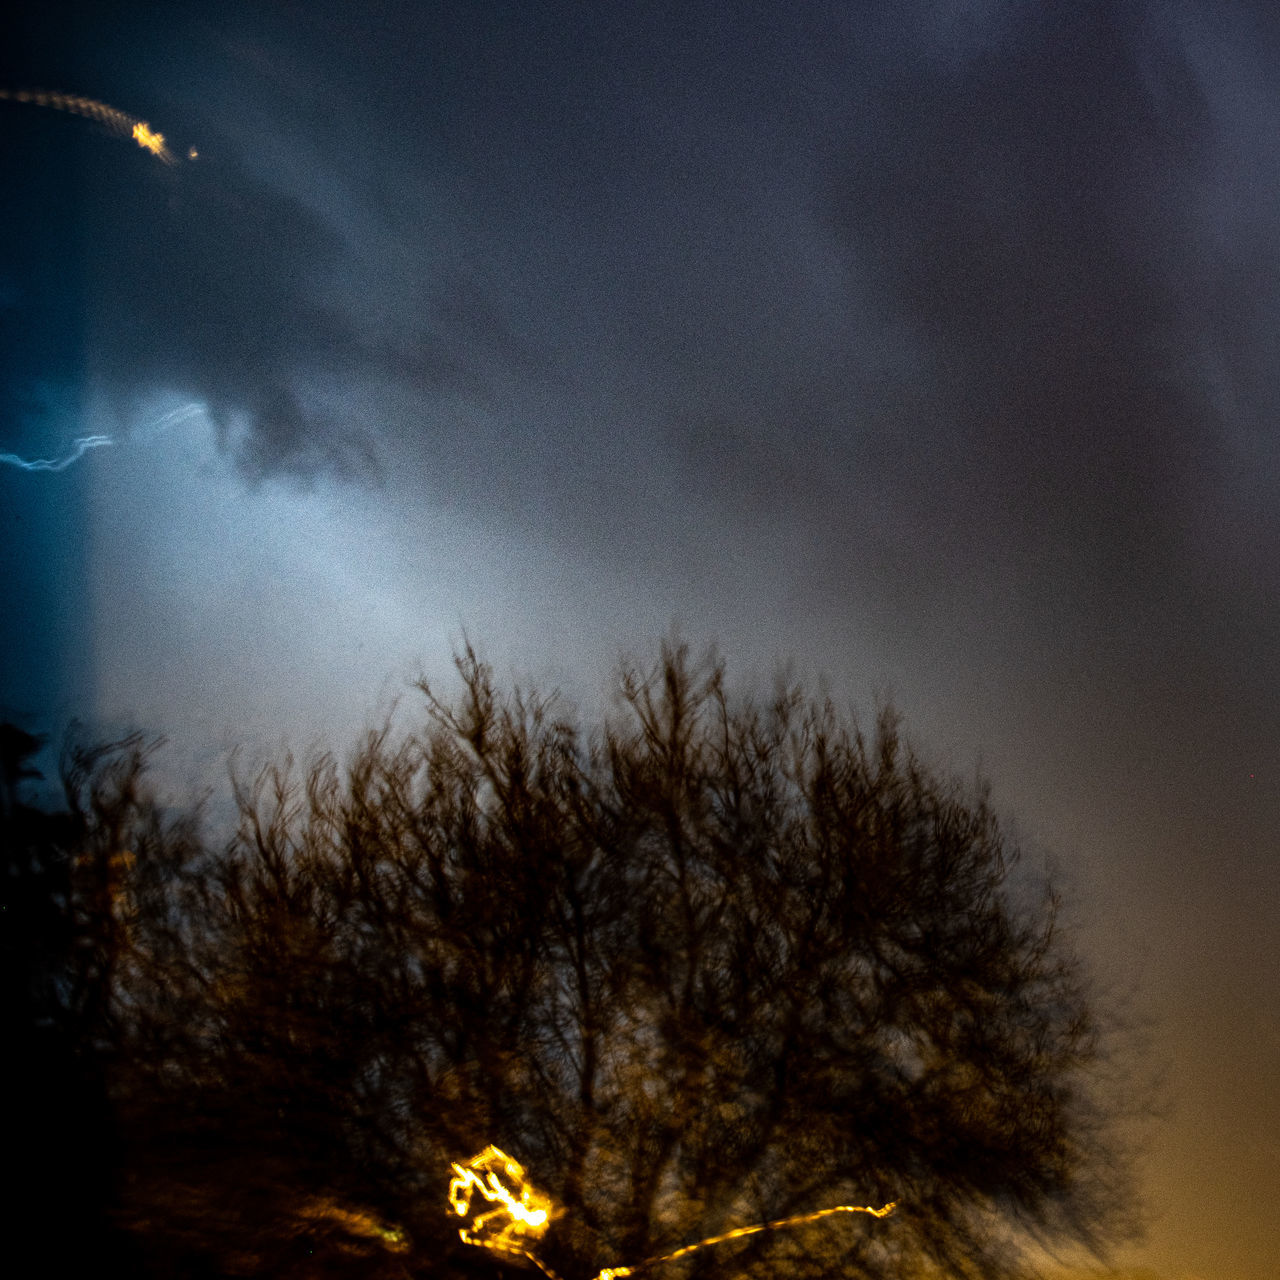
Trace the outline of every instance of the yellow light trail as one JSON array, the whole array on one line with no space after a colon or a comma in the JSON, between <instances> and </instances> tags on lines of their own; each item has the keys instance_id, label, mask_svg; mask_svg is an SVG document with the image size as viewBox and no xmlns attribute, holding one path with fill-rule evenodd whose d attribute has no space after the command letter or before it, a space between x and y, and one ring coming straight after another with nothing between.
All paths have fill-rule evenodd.
<instances>
[{"instance_id":1,"label":"yellow light trail","mask_svg":"<svg viewBox=\"0 0 1280 1280\"><path fill-rule=\"evenodd\" d=\"M37 90L12 90L0 89L0 99L30 104L70 112L99 122L120 136L131 138L166 164L176 164L176 157L167 148L164 135L152 130L147 122L93 99L53 91ZM188 154L194 159L194 147Z\"/></svg>"},{"instance_id":2,"label":"yellow light trail","mask_svg":"<svg viewBox=\"0 0 1280 1280\"><path fill-rule=\"evenodd\" d=\"M141 147L169 163L173 163L173 157L166 150L164 135L157 132L153 132L145 121L140 121L133 126L132 137Z\"/></svg>"},{"instance_id":3,"label":"yellow light trail","mask_svg":"<svg viewBox=\"0 0 1280 1280\"><path fill-rule=\"evenodd\" d=\"M303 1219L313 1222L328 1222L341 1228L352 1235L378 1241L391 1252L402 1253L409 1251L409 1242L403 1230L386 1225L370 1213L356 1209L344 1207L327 1198L314 1198L301 1205L300 1215Z\"/></svg>"},{"instance_id":4,"label":"yellow light trail","mask_svg":"<svg viewBox=\"0 0 1280 1280\"><path fill-rule=\"evenodd\" d=\"M464 1219L471 1210L472 1193L478 1191L494 1208L475 1217L470 1228L460 1228L459 1235L466 1243L500 1252L521 1255L539 1267L552 1280L561 1279L527 1247L544 1235L555 1207L551 1199L533 1189L521 1165L492 1144L465 1164L451 1163L454 1176L449 1185L448 1200L453 1211ZM794 1216L737 1228L633 1265L603 1268L593 1280L621 1280L638 1272L688 1255L698 1250L754 1234L804 1225L836 1214L859 1213L882 1219L892 1214L898 1202L890 1202L880 1207L841 1205Z\"/></svg>"},{"instance_id":5,"label":"yellow light trail","mask_svg":"<svg viewBox=\"0 0 1280 1280\"><path fill-rule=\"evenodd\" d=\"M540 1238L546 1229L553 1205L550 1199L537 1192L526 1180L522 1166L492 1144L465 1164L451 1163L454 1174L448 1193L450 1206L459 1217L467 1217L473 1191L478 1191L494 1208L475 1217L470 1228L460 1228L460 1236L465 1242L500 1251L523 1252L526 1243ZM514 1190L503 1184L503 1176L510 1181Z\"/></svg>"},{"instance_id":6,"label":"yellow light trail","mask_svg":"<svg viewBox=\"0 0 1280 1280\"><path fill-rule=\"evenodd\" d=\"M641 1270L680 1258L703 1248L746 1236L810 1223L834 1214L847 1213L863 1213L878 1218L887 1217L895 1210L897 1202L890 1202L879 1208L868 1206L842 1205L804 1214L743 1227L690 1244L665 1255L653 1258L634 1265L602 1269L594 1280L613 1280L631 1275Z\"/></svg>"}]
</instances>

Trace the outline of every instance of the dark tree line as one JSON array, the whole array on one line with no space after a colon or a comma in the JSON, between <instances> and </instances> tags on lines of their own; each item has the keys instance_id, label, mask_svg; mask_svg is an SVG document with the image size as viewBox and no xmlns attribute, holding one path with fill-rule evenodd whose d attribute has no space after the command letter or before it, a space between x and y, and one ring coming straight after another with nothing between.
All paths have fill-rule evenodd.
<instances>
[{"instance_id":1,"label":"dark tree line","mask_svg":"<svg viewBox=\"0 0 1280 1280\"><path fill-rule=\"evenodd\" d=\"M0 1015L4 1052L4 1155L11 1182L3 1202L12 1249L32 1248L44 1275L84 1274L88 1268L128 1274L134 1261L126 1236L112 1222L119 1202L122 1150L109 1093L106 1050L111 1040L115 917L92 863L92 847L116 848L111 836L122 834L114 820L131 818L137 800L116 789L108 810L47 812L24 801L23 784L42 777L31 763L44 741L8 723L0 725ZM109 762L101 753L81 752L66 762L67 780L73 792L90 772L98 774L100 794L139 775L139 760L129 758L130 743Z\"/></svg>"},{"instance_id":2,"label":"dark tree line","mask_svg":"<svg viewBox=\"0 0 1280 1280\"><path fill-rule=\"evenodd\" d=\"M450 1164L495 1143L517 1158L559 1207L537 1255L566 1280L590 1280L604 1266L636 1263L734 1227L845 1203L900 1206L885 1220L851 1215L703 1249L653 1274L909 1277L1013 1275L1015 1234L1101 1247L1128 1225L1094 1078L1105 1057L1096 1013L1076 960L1055 931L1055 900L1015 891L1011 850L986 800L928 774L885 715L868 737L792 689L764 705L729 700L720 668L668 647L651 671L623 670L621 711L590 737L550 698L501 692L470 650L460 662L462 696L444 702L425 685L425 728L404 738L373 732L344 769L328 757L299 772L286 760L238 786L239 830L220 848L201 839L196 814L168 821L145 796L140 750L73 756L67 774L64 982L48 1000L68 1007L118 1136L111 1218L153 1275L444 1275L517 1266L460 1241L444 1200Z\"/></svg>"}]
</instances>

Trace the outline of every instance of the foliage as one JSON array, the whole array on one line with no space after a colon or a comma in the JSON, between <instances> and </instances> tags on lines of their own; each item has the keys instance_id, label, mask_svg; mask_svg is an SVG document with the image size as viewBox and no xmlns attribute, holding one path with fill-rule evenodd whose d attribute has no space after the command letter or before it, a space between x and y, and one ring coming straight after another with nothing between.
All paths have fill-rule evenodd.
<instances>
[{"instance_id":1,"label":"foliage","mask_svg":"<svg viewBox=\"0 0 1280 1280\"><path fill-rule=\"evenodd\" d=\"M869 738L793 689L764 706L728 698L721 666L669 645L651 671L623 668L619 713L590 737L550 697L502 692L469 648L459 662L463 695L446 702L424 684L426 727L402 740L372 732L344 770L327 756L300 773L286 759L237 787L240 827L224 850L204 849L190 824L166 827L132 792L95 808L92 776L80 805L102 878L122 874L94 909L113 922L107 1012L113 1094L130 1136L128 1220L162 1274L195 1273L196 1261L237 1274L433 1274L511 1265L459 1242L444 1201L450 1162L499 1143L560 1206L538 1256L568 1280L590 1280L603 1266L638 1262L737 1226L849 1202L901 1206L888 1220L851 1217L748 1237L663 1266L663 1272L800 1277L1012 1274L1016 1232L1099 1247L1124 1226L1093 1080L1104 1050L1081 969L1057 933L1055 897L1014 892L1015 859L986 798L930 776L885 714ZM403 1227L412 1248L394 1248L389 1223Z\"/></svg>"}]
</instances>

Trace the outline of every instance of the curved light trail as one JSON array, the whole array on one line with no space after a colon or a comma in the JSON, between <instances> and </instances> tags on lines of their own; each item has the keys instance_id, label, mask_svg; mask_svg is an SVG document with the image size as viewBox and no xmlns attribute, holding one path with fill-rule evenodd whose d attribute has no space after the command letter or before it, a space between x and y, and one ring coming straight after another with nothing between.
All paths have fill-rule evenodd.
<instances>
[{"instance_id":1,"label":"curved light trail","mask_svg":"<svg viewBox=\"0 0 1280 1280\"><path fill-rule=\"evenodd\" d=\"M132 138L138 145L169 165L177 164L177 158L168 148L164 134L152 130L147 122L96 100L80 96L45 90L16 90L0 89L0 99L35 105L68 112L97 121L120 136ZM188 157L194 158L195 152L193 148Z\"/></svg>"}]
</instances>

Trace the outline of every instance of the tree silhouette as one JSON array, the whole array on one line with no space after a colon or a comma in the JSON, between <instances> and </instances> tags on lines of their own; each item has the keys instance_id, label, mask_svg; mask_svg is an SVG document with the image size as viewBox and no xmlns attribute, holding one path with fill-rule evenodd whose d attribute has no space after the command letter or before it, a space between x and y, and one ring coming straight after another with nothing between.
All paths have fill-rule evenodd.
<instances>
[{"instance_id":1,"label":"tree silhouette","mask_svg":"<svg viewBox=\"0 0 1280 1280\"><path fill-rule=\"evenodd\" d=\"M732 1229L845 1204L899 1204L884 1220L853 1215L741 1237L652 1267L656 1275L1012 1276L1019 1235L1101 1248L1128 1224L1094 1076L1105 1059L1097 1014L1076 960L1057 933L1053 892L1029 896L987 798L935 779L903 744L889 714L868 738L793 689L763 705L729 700L721 666L667 645L652 670L622 669L620 713L588 737L551 697L502 693L469 648L459 661L463 694L446 702L424 684L426 728L403 739L372 732L344 771L328 756L299 774L287 759L237 788L240 828L219 851L136 810L128 838L127 886L108 895L121 950L112 970L113 1092L131 1137L128 1219L161 1273L427 1275L514 1268L522 1261L462 1243L444 1197L451 1165L494 1143L517 1158L557 1208L535 1251L539 1265L570 1280L591 1280L603 1267L639 1264Z\"/></svg>"},{"instance_id":2,"label":"tree silhouette","mask_svg":"<svg viewBox=\"0 0 1280 1280\"><path fill-rule=\"evenodd\" d=\"M140 775L142 759L136 739L66 757L63 770L72 789L94 773L97 807L91 815L73 805L54 813L27 802L21 786L42 776L30 763L45 743L14 724L0 724L0 857L0 1024L4 1031L8 1116L4 1149L13 1184L5 1202L14 1228L34 1247L45 1274L78 1274L89 1268L127 1273L135 1260L112 1220L119 1195L120 1150L107 1087L114 958L118 955L115 914L102 896L111 892L113 872L94 855L119 847L111 841L114 815L128 813L130 801L117 784Z\"/></svg>"}]
</instances>

